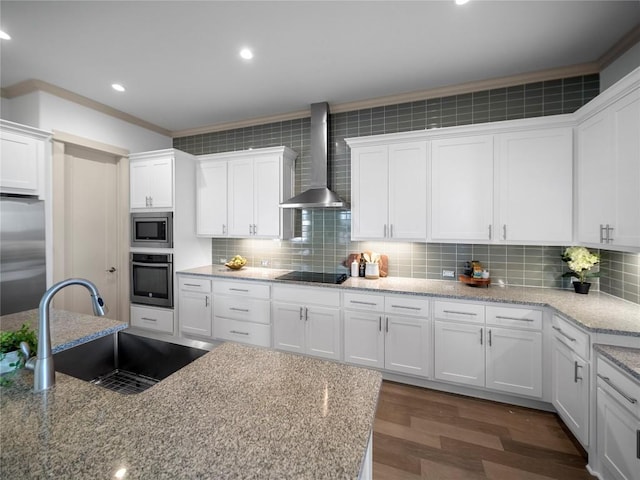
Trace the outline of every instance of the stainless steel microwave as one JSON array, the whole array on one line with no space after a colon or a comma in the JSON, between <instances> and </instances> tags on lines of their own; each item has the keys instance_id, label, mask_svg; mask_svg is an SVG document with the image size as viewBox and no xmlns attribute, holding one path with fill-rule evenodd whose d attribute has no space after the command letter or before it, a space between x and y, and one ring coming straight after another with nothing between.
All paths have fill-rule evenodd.
<instances>
[{"instance_id":1,"label":"stainless steel microwave","mask_svg":"<svg viewBox=\"0 0 640 480\"><path fill-rule=\"evenodd\" d=\"M131 213L131 247L171 248L173 248L173 212L142 212L138 213Z\"/></svg>"}]
</instances>

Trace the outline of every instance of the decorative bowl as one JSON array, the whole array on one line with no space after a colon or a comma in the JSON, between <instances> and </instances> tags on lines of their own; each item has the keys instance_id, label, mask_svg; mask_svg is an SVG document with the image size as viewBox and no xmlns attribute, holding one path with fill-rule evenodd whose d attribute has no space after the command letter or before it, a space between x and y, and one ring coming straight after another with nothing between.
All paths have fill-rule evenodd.
<instances>
[{"instance_id":1,"label":"decorative bowl","mask_svg":"<svg viewBox=\"0 0 640 480\"><path fill-rule=\"evenodd\" d=\"M245 266L247 262L246 258L237 255L232 258L232 260L226 263L225 264L226 267L232 270L239 270Z\"/></svg>"}]
</instances>

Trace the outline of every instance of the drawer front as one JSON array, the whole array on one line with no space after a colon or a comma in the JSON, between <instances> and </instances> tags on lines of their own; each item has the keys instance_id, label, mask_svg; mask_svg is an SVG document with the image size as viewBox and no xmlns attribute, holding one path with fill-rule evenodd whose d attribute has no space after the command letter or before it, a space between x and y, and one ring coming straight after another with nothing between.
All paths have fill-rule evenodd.
<instances>
[{"instance_id":1,"label":"drawer front","mask_svg":"<svg viewBox=\"0 0 640 480\"><path fill-rule=\"evenodd\" d=\"M484 324L485 320L485 307L482 305L453 302L439 301L435 302L434 314L435 318L442 320L452 320Z\"/></svg>"},{"instance_id":2,"label":"drawer front","mask_svg":"<svg viewBox=\"0 0 640 480\"><path fill-rule=\"evenodd\" d=\"M210 293L212 288L212 282L210 279L206 279L195 277L187 277L179 276L178 278L179 290L190 291L205 293Z\"/></svg>"},{"instance_id":3,"label":"drawer front","mask_svg":"<svg viewBox=\"0 0 640 480\"><path fill-rule=\"evenodd\" d=\"M272 298L275 300L291 303L307 305L312 304L336 307L340 307L340 293L337 289L327 288L299 287L294 287L273 285Z\"/></svg>"},{"instance_id":4,"label":"drawer front","mask_svg":"<svg viewBox=\"0 0 640 480\"><path fill-rule=\"evenodd\" d=\"M384 311L384 295L374 295L354 293L344 293L343 297L344 301L344 308L380 312Z\"/></svg>"},{"instance_id":5,"label":"drawer front","mask_svg":"<svg viewBox=\"0 0 640 480\"><path fill-rule=\"evenodd\" d=\"M568 321L555 314L553 316L552 325L554 336L561 341L581 357L586 360L590 360L590 339L589 334L579 329Z\"/></svg>"},{"instance_id":6,"label":"drawer front","mask_svg":"<svg viewBox=\"0 0 640 480\"><path fill-rule=\"evenodd\" d=\"M429 300L419 296L414 296L405 295L401 296L385 296L385 312L390 313L394 313L404 315L419 316L425 318L429 318Z\"/></svg>"},{"instance_id":7,"label":"drawer front","mask_svg":"<svg viewBox=\"0 0 640 480\"><path fill-rule=\"evenodd\" d=\"M174 314L173 310L165 309L156 309L132 305L130 310L131 312L131 318L130 322L132 326L169 333L173 333L174 327Z\"/></svg>"},{"instance_id":8,"label":"drawer front","mask_svg":"<svg viewBox=\"0 0 640 480\"><path fill-rule=\"evenodd\" d=\"M251 298L244 298L236 296L215 295L213 303L214 311L214 315L218 317L254 322L265 324L270 324L270 302L267 300L262 300Z\"/></svg>"},{"instance_id":9,"label":"drawer front","mask_svg":"<svg viewBox=\"0 0 640 480\"><path fill-rule=\"evenodd\" d=\"M508 307L486 306L486 323L492 325L539 330L542 328L542 311L534 309Z\"/></svg>"},{"instance_id":10,"label":"drawer front","mask_svg":"<svg viewBox=\"0 0 640 480\"><path fill-rule=\"evenodd\" d=\"M251 282L239 282L215 281L213 285L214 293L221 294L238 295L247 297L251 297L263 299L270 299L270 289L269 285L262 284Z\"/></svg>"},{"instance_id":11,"label":"drawer front","mask_svg":"<svg viewBox=\"0 0 640 480\"><path fill-rule=\"evenodd\" d=\"M267 325L247 322L224 318L214 317L214 327L213 329L215 338L266 347L271 347L271 326Z\"/></svg>"},{"instance_id":12,"label":"drawer front","mask_svg":"<svg viewBox=\"0 0 640 480\"><path fill-rule=\"evenodd\" d=\"M640 420L640 384L624 373L607 360L599 356L597 360L597 378L598 386L606 391L622 405Z\"/></svg>"}]
</instances>

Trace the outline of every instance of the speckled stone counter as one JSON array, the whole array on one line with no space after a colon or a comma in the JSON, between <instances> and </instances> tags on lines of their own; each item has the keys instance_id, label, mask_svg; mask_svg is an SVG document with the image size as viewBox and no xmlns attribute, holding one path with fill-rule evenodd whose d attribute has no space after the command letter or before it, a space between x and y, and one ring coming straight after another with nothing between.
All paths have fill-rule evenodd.
<instances>
[{"instance_id":1,"label":"speckled stone counter","mask_svg":"<svg viewBox=\"0 0 640 480\"><path fill-rule=\"evenodd\" d=\"M611 361L638 381L640 382L640 348L630 348L608 345L598 344L594 344L593 349Z\"/></svg>"},{"instance_id":2,"label":"speckled stone counter","mask_svg":"<svg viewBox=\"0 0 640 480\"><path fill-rule=\"evenodd\" d=\"M105 317L97 317L60 310L50 309L50 328L52 347L52 352L56 353L76 345L110 334L128 327L128 323L117 320L112 320ZM18 330L24 323L38 331L38 309L0 316L0 330Z\"/></svg>"},{"instance_id":3,"label":"speckled stone counter","mask_svg":"<svg viewBox=\"0 0 640 480\"><path fill-rule=\"evenodd\" d=\"M638 337L638 345L640 349L640 306L603 293L592 292L587 295L580 295L570 290L492 285L488 288L472 287L459 282L389 277L374 280L351 277L341 285L332 285L313 283L307 284L316 287L363 290L369 292L415 294L444 298L520 304L545 307L549 306L570 320L592 332ZM209 265L184 271L179 273L231 279L293 283L280 281L276 278L290 270L258 268L244 268L238 271L232 271L220 265ZM305 282L295 282L301 284Z\"/></svg>"},{"instance_id":4,"label":"speckled stone counter","mask_svg":"<svg viewBox=\"0 0 640 480\"><path fill-rule=\"evenodd\" d=\"M141 394L124 396L59 373L55 387L48 392L36 394L31 391L33 377L31 372L21 371L14 386L3 389L0 404L2 427L0 431L0 478L67 478L80 479L113 478L117 470L126 469L125 479L193 479L197 478L244 479L357 479L372 428L381 380L379 372L227 342Z\"/></svg>"}]
</instances>

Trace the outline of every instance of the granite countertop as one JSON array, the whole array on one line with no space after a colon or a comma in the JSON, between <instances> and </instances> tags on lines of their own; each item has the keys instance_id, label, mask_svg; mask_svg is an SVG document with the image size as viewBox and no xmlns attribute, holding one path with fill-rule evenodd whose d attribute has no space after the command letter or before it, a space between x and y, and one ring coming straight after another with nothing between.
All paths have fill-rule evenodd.
<instances>
[{"instance_id":1,"label":"granite countertop","mask_svg":"<svg viewBox=\"0 0 640 480\"><path fill-rule=\"evenodd\" d=\"M640 346L640 305L625 301L604 293L592 292L587 295L579 295L570 290L492 285L488 288L474 287L453 281L415 279L396 277L387 277L374 280L351 277L341 285L295 282L301 285L319 287L349 289L365 291L369 293L397 293L433 296L443 298L508 303L545 307L549 306L568 319L594 333L612 334L637 337ZM277 277L291 270L260 268L244 268L235 272L220 265L207 265L201 267L185 270L177 273L231 279L274 282L292 285L291 281L279 281Z\"/></svg>"},{"instance_id":2,"label":"granite countertop","mask_svg":"<svg viewBox=\"0 0 640 480\"><path fill-rule=\"evenodd\" d=\"M381 380L380 372L254 347L225 343L151 388L137 395L122 395L59 373L53 390L36 394L32 392L33 374L24 370L20 371L13 386L2 389L0 401L1 429L0 478L113 478L117 470L126 469L126 479L171 478L239 478L274 479L357 478L372 428ZM98 335L99 329L90 334L82 323L87 319L56 311L57 322L70 324L69 333L77 328L80 335ZM52 340L56 348L73 342L72 335L55 330ZM31 316L25 314L0 319L3 327Z\"/></svg>"},{"instance_id":3,"label":"granite countertop","mask_svg":"<svg viewBox=\"0 0 640 480\"><path fill-rule=\"evenodd\" d=\"M632 348L608 345L600 344L594 344L594 349L601 354L610 360L628 374L640 382L640 348Z\"/></svg>"}]
</instances>

